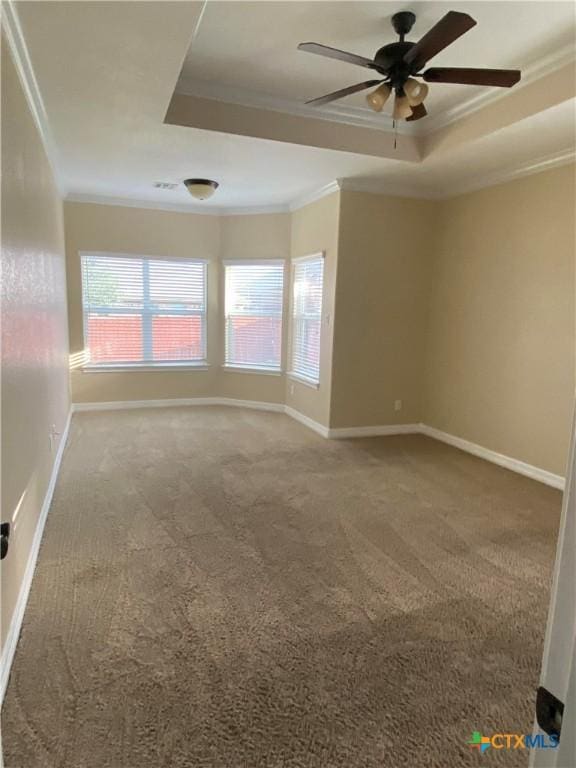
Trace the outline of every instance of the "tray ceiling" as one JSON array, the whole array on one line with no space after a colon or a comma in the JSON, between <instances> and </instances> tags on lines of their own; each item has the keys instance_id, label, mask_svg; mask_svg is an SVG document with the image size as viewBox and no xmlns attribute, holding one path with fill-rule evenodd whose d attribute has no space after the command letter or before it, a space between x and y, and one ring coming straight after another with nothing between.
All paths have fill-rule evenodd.
<instances>
[{"instance_id":1,"label":"tray ceiling","mask_svg":"<svg viewBox=\"0 0 576 768\"><path fill-rule=\"evenodd\" d=\"M221 87L241 94L245 88L292 102L363 78L363 70L296 52L298 41L312 39L370 55L383 42L393 38L388 19L398 5L375 2L210 2L7 2L3 21L63 195L69 199L92 200L191 211L214 212L282 208L338 178L392 194L441 197L487 178L498 179L536 165L570 157L574 150L574 85L562 86L562 95L536 105L531 97L507 124L496 125L493 115L481 132L462 128L448 150L430 152L411 135L400 136L399 146L406 146L412 154L363 152L321 144L322 131L310 121L298 127L299 135L281 138L252 133L226 121L226 104L220 104L221 126L170 124L165 118L177 85L203 82L212 100ZM449 9L470 11L480 23L438 63L512 66L537 59L574 36L573 3L537 2L451 3L420 2L410 6L418 15L415 37L419 36ZM180 183L190 176L216 178L222 185L208 206L194 203ZM434 87L434 110L459 101L459 86ZM255 110L256 121L264 124L271 114L281 126L283 114ZM365 128L345 127L357 132L355 146L362 145ZM157 181L176 183L175 190L156 189ZM505 95L495 112L510 114ZM382 133L380 143L390 142L390 134Z\"/></svg>"},{"instance_id":2,"label":"tray ceiling","mask_svg":"<svg viewBox=\"0 0 576 768\"><path fill-rule=\"evenodd\" d=\"M407 39L415 42L449 10L469 13L479 24L433 59L434 66L521 68L574 42L575 5L570 2L418 2L408 6L390 2L296 2L208 2L187 54L177 86L177 91L201 95L209 94L209 87L225 101L227 96L238 102L269 98L271 103L283 101L298 105L309 99L369 78L365 69L334 60L323 59L297 50L298 42L315 41L372 58L376 50L384 44L398 40L389 20L394 12L408 7L416 13L416 23ZM490 90L485 87L431 84L426 104L431 119L451 108ZM345 107L358 109L376 122L384 120L386 115L376 115L366 106L364 94L356 94L337 103ZM329 115L331 109L321 108L319 114ZM417 126L425 128L426 119Z\"/></svg>"}]
</instances>

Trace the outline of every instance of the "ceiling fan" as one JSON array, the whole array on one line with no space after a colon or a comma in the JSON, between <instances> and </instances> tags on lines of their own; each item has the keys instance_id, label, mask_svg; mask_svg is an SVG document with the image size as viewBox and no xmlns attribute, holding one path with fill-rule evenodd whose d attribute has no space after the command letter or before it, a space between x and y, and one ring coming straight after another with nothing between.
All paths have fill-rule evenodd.
<instances>
[{"instance_id":1,"label":"ceiling fan","mask_svg":"<svg viewBox=\"0 0 576 768\"><path fill-rule=\"evenodd\" d=\"M398 42L388 44L379 49L372 59L312 42L300 43L297 49L326 57L352 63L372 70L381 77L365 81L306 102L311 105L319 106L372 87L379 86L367 96L368 105L377 112L381 111L389 97L394 91L393 119L419 120L427 115L424 101L428 93L427 82L510 87L519 82L522 73L517 70L432 67L420 72L430 59L476 25L476 21L467 14L453 11L449 12L416 43L405 41L405 37L410 31L416 19L415 13L404 11L393 15L391 20L394 29L400 38ZM419 82L416 77L423 78L424 82Z\"/></svg>"}]
</instances>

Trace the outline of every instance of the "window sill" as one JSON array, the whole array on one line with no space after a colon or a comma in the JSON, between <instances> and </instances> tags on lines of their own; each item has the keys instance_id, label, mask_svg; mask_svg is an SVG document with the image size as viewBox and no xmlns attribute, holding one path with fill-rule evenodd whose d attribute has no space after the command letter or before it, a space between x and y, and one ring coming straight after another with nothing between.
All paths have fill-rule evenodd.
<instances>
[{"instance_id":1,"label":"window sill","mask_svg":"<svg viewBox=\"0 0 576 768\"><path fill-rule=\"evenodd\" d=\"M188 362L186 363L146 364L139 364L129 365L125 364L97 365L92 366L88 365L80 367L81 373L112 373L135 372L169 372L180 371L184 372L191 371L207 371L210 366L206 363L200 363L196 364Z\"/></svg>"},{"instance_id":2,"label":"window sill","mask_svg":"<svg viewBox=\"0 0 576 768\"><path fill-rule=\"evenodd\" d=\"M273 369L268 369L253 367L228 365L225 364L221 366L224 371L234 373L240 373L255 374L280 377L284 374L281 370Z\"/></svg>"},{"instance_id":3,"label":"window sill","mask_svg":"<svg viewBox=\"0 0 576 768\"><path fill-rule=\"evenodd\" d=\"M318 390L319 388L319 382L294 372L288 372L287 374L288 378L292 379L313 389Z\"/></svg>"}]
</instances>

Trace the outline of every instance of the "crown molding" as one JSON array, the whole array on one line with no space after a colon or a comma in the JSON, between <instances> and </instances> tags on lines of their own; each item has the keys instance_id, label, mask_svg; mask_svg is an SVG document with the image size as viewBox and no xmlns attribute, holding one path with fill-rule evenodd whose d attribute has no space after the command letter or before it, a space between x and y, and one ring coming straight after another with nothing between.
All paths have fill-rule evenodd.
<instances>
[{"instance_id":1,"label":"crown molding","mask_svg":"<svg viewBox=\"0 0 576 768\"><path fill-rule=\"evenodd\" d=\"M511 92L507 88L489 88L483 92L427 120L425 126L426 130L417 135L427 135L458 121L487 106L503 99ZM570 43L540 58L525 66L520 68L522 72L522 78L519 84L514 87L515 92L573 62L576 63L576 48L574 43Z\"/></svg>"},{"instance_id":2,"label":"crown molding","mask_svg":"<svg viewBox=\"0 0 576 768\"><path fill-rule=\"evenodd\" d=\"M387 196L419 199L440 200L451 199L468 193L502 184L568 164L576 162L576 151L573 147L556 152L517 166L511 167L501 172L484 175L465 180L460 183L451 184L449 194L445 194L444 185L436 183L427 187L415 185L402 185L382 179L356 179L352 178L339 180L341 191L352 191Z\"/></svg>"},{"instance_id":3,"label":"crown molding","mask_svg":"<svg viewBox=\"0 0 576 768\"><path fill-rule=\"evenodd\" d=\"M315 190L299 196L292 201L289 205L289 210L293 212L301 208L322 198L339 191L341 188L341 184L339 180L334 180Z\"/></svg>"},{"instance_id":4,"label":"crown molding","mask_svg":"<svg viewBox=\"0 0 576 768\"><path fill-rule=\"evenodd\" d=\"M576 151L573 147L544 156L537 159L498 173L477 177L472 180L465 181L459 184L452 185L449 195L443 194L437 195L437 199L451 199L455 197L482 189L495 186L528 176L556 168L565 165L576 162Z\"/></svg>"},{"instance_id":5,"label":"crown molding","mask_svg":"<svg viewBox=\"0 0 576 768\"><path fill-rule=\"evenodd\" d=\"M46 110L36 78L15 5L14 0L2 0L1 24L5 34L12 56L13 61L35 124L39 133L56 186L62 198L66 196L66 190L57 159L58 154L49 123Z\"/></svg>"},{"instance_id":6,"label":"crown molding","mask_svg":"<svg viewBox=\"0 0 576 768\"><path fill-rule=\"evenodd\" d=\"M95 204L145 209L201 215L220 216L249 215L286 213L290 211L289 205L253 206L235 206L221 207L196 205L192 203L188 205L177 203L166 203L154 201L94 194L70 193L64 198L64 202Z\"/></svg>"},{"instance_id":7,"label":"crown molding","mask_svg":"<svg viewBox=\"0 0 576 768\"><path fill-rule=\"evenodd\" d=\"M576 149L568 148L495 174L489 174L451 185L450 194L445 194L443 185L424 186L416 184L408 185L385 179L367 179L345 178L332 181L321 187L295 198L290 204L267 206L223 207L176 204L101 195L73 193L65 196L65 202L87 203L212 216L262 215L294 212L310 204L339 191L361 192L376 195L414 199L441 200L450 199L465 194L509 182L527 176L553 169L576 161Z\"/></svg>"},{"instance_id":8,"label":"crown molding","mask_svg":"<svg viewBox=\"0 0 576 768\"><path fill-rule=\"evenodd\" d=\"M229 207L220 209L220 215L224 216L247 215L260 215L290 213L290 208L288 204L282 204L280 205L263 206Z\"/></svg>"},{"instance_id":9,"label":"crown molding","mask_svg":"<svg viewBox=\"0 0 576 768\"><path fill-rule=\"evenodd\" d=\"M214 83L181 77L177 85L175 93L179 94L247 107L277 112L300 117L318 119L391 133L395 132L391 115L374 112L367 108L354 107L334 102L319 109L291 99L283 99L246 89L227 86L220 83ZM396 126L396 133L404 135L415 135L417 132L415 124L402 121Z\"/></svg>"},{"instance_id":10,"label":"crown molding","mask_svg":"<svg viewBox=\"0 0 576 768\"><path fill-rule=\"evenodd\" d=\"M341 191L359 192L386 196L419 199L434 199L437 197L436 190L423 185L411 184L403 184L394 180L371 178L364 179L358 178L345 178L339 180Z\"/></svg>"}]
</instances>

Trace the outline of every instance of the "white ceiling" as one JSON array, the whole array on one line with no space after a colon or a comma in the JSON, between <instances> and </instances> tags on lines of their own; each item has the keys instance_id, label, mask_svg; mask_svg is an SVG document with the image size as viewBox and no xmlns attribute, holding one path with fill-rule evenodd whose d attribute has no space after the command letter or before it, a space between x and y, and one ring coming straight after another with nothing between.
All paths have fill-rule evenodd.
<instances>
[{"instance_id":1,"label":"white ceiling","mask_svg":"<svg viewBox=\"0 0 576 768\"><path fill-rule=\"evenodd\" d=\"M209 1L185 60L177 90L188 93L205 92L207 84L242 93L258 94L299 103L370 78L370 72L363 68L297 51L298 42L314 41L372 58L380 46L399 40L390 22L392 14L401 9L411 9L418 18L407 40L415 42L451 9L468 13L479 23L433 59L433 66L520 68L574 41L575 4L571 2L418 2L407 4L356 0L352 2L247 2ZM432 84L426 103L430 117L486 91L484 87ZM373 117L374 113L366 106L364 94L355 94L338 103L359 107Z\"/></svg>"},{"instance_id":2,"label":"white ceiling","mask_svg":"<svg viewBox=\"0 0 576 768\"><path fill-rule=\"evenodd\" d=\"M184 74L239 89L247 85L266 90L274 83L284 99L314 96L364 76L362 70L295 51L293 43L310 38L370 55L381 42L374 25L381 27L383 40L391 39L388 16L400 6L377 2L209 3L197 2L15 2L22 38L18 46L25 71L27 54L37 82L37 113L53 155L62 191L71 198L113 200L188 210L217 210L284 205L337 179L351 179L386 188L390 193L436 195L447 188L466 187L482 179L530 165L536 158L574 150L574 101L568 101L437 158L432 156L422 163L407 163L364 155L164 124L163 120L185 59ZM459 42L470 41L470 46L438 58L437 63L511 66L547 52L554 42L565 43L573 3L540 2L460 3L417 3L410 6L418 15L416 34L420 35L449 8L470 11L480 24ZM215 178L222 184L208 207L195 204L181 185L174 192L154 189L154 181L180 182L190 176ZM434 95L435 108L444 109L442 99L452 98L460 88L446 86L446 95ZM503 59L493 42L498 35L509 44ZM343 67L344 82L340 78L333 66Z\"/></svg>"},{"instance_id":3,"label":"white ceiling","mask_svg":"<svg viewBox=\"0 0 576 768\"><path fill-rule=\"evenodd\" d=\"M533 164L537 160L537 169L542 169L554 164L558 158L569 157L573 159L576 127L576 99L572 99L488 135L470 144L463 145L440 158L431 157L427 162L416 167L416 172L421 174L419 182L433 193L442 187L445 191L442 196L449 196L453 193L465 191L519 175L533 168Z\"/></svg>"}]
</instances>

